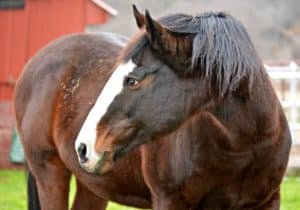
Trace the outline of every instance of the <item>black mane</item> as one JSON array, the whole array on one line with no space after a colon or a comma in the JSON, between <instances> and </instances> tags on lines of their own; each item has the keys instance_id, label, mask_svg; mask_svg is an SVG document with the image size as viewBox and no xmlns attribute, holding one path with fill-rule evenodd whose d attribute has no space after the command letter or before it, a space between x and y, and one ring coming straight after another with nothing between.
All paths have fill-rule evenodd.
<instances>
[{"instance_id":1,"label":"black mane","mask_svg":"<svg viewBox=\"0 0 300 210\"><path fill-rule=\"evenodd\" d=\"M229 94L236 90L242 81L246 81L250 92L253 83L263 65L245 28L242 23L226 13L220 12L216 13L210 12L194 16L183 14L175 14L160 18L159 22L172 32L177 32L182 33L193 34L193 46L191 58L188 62L190 66L186 71L190 74L196 73L209 82L210 88L216 88L219 96L224 98L224 95ZM126 48L124 53L128 59L134 57L142 51L148 43L145 33L141 32Z\"/></svg>"}]
</instances>

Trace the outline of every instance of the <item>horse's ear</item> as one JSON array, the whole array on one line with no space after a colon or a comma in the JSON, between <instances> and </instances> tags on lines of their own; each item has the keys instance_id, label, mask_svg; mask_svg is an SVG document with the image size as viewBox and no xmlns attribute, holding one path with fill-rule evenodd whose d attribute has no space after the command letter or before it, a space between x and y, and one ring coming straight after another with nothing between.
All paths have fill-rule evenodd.
<instances>
[{"instance_id":1,"label":"horse's ear","mask_svg":"<svg viewBox=\"0 0 300 210\"><path fill-rule=\"evenodd\" d=\"M144 26L145 22L145 16L141 13L140 13L135 5L135 4L132 5L133 9L133 13L138 27L141 28Z\"/></svg>"},{"instance_id":2,"label":"horse's ear","mask_svg":"<svg viewBox=\"0 0 300 210\"><path fill-rule=\"evenodd\" d=\"M147 35L152 45L156 48L159 43L160 42L161 42L164 35L163 33L167 33L166 29L158 22L153 19L152 18L149 13L148 10L146 10L145 15L145 23Z\"/></svg>"},{"instance_id":3,"label":"horse's ear","mask_svg":"<svg viewBox=\"0 0 300 210\"><path fill-rule=\"evenodd\" d=\"M190 58L192 54L193 34L186 33L182 33L170 30L157 21L152 18L146 9L145 18L145 23L146 33L152 47L163 55L170 63L174 67L178 67L181 71L183 67L184 68L189 68Z\"/></svg>"}]
</instances>

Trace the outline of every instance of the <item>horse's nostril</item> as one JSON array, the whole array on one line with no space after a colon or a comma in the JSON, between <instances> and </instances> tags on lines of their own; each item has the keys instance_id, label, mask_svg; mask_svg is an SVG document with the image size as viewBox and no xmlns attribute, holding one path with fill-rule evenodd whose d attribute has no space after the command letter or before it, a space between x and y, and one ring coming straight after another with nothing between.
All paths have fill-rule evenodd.
<instances>
[{"instance_id":1,"label":"horse's nostril","mask_svg":"<svg viewBox=\"0 0 300 210\"><path fill-rule=\"evenodd\" d=\"M87 148L86 144L82 143L81 142L77 150L81 163L84 163L88 161L88 158L86 156L87 152Z\"/></svg>"}]
</instances>

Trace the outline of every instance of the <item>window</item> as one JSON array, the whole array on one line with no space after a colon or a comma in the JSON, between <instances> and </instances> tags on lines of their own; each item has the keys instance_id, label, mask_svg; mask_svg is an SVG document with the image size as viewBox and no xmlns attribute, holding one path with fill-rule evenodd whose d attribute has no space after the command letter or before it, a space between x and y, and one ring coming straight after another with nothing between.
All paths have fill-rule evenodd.
<instances>
[{"instance_id":1,"label":"window","mask_svg":"<svg viewBox=\"0 0 300 210\"><path fill-rule=\"evenodd\" d=\"M24 8L24 0L0 0L0 10L3 9L7 9L20 8Z\"/></svg>"}]
</instances>

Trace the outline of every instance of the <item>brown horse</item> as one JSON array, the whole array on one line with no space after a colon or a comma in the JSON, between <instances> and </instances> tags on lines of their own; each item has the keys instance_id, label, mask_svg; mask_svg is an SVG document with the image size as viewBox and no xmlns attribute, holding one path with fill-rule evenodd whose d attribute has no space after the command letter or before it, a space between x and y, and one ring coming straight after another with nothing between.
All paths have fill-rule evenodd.
<instances>
[{"instance_id":1,"label":"brown horse","mask_svg":"<svg viewBox=\"0 0 300 210\"><path fill-rule=\"evenodd\" d=\"M291 141L288 125L281 106L276 96L266 71L244 27L238 20L224 13L206 13L196 16L180 14L171 15L156 21L148 13L144 16L135 9L136 21L141 30L129 43L122 52L119 64L101 92L86 118L76 138L75 146L81 166L89 172L100 174L99 178L115 171L120 162L133 155L136 148L140 148L142 175L151 192L152 209L158 210L278 210L280 205L279 192L281 183L287 164ZM138 165L139 161L131 164Z\"/></svg>"},{"instance_id":2,"label":"brown horse","mask_svg":"<svg viewBox=\"0 0 300 210\"><path fill-rule=\"evenodd\" d=\"M135 9L135 16L141 31L128 45L122 53L120 61L116 59L125 40L115 35L75 35L61 39L49 45L36 55L27 65L23 74L18 83L15 96L16 118L29 167L37 181L38 192L43 209L67 209L68 184L71 172L77 177L77 191L73 209L105 209L108 199L130 205L141 207L150 207L150 199L154 209L279 209L279 187L287 162L290 145L290 136L287 124L280 105L274 93L267 75L243 26L231 16L221 13L207 13L200 16L174 15L163 18L159 21L153 20L148 13L145 17ZM101 177L89 174L80 169L73 146L76 138L75 146L81 166L90 172L100 173Z\"/></svg>"},{"instance_id":3,"label":"brown horse","mask_svg":"<svg viewBox=\"0 0 300 210\"><path fill-rule=\"evenodd\" d=\"M140 167L141 162L139 152L136 151L125 157L116 164L113 171L104 176L98 177L83 170L78 163L74 146L75 138L89 110L93 105L101 90L112 72L117 61L118 54L125 43L125 39L117 35L105 33L96 35L78 34L65 37L53 42L40 51L28 62L18 82L15 92L15 108L17 124L25 152L29 168L36 180L39 200L32 189L34 182L31 175L29 180L30 200L29 209L40 209L39 199L42 210L67 210L68 203L69 180L72 173L76 176L77 188L75 199L72 209L81 210L104 210L109 199L120 203L143 208L151 206L150 199L150 193L143 180Z\"/></svg>"}]
</instances>

